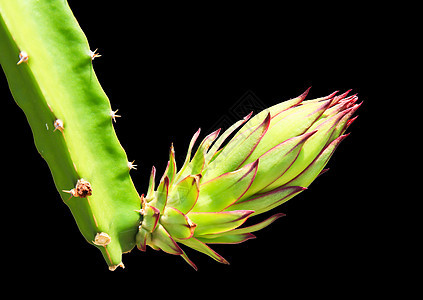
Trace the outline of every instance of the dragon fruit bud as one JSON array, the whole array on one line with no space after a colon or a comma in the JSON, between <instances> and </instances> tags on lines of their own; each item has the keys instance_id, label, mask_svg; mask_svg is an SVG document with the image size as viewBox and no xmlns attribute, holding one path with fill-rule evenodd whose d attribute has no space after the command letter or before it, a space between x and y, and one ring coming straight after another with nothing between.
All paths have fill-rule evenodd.
<instances>
[{"instance_id":1,"label":"dragon fruit bud","mask_svg":"<svg viewBox=\"0 0 423 300\"><path fill-rule=\"evenodd\" d=\"M181 168L177 171L172 145L168 165L156 190L154 181L155 167L153 170L147 195L143 200L143 218L137 237L137 245L140 250L145 251L147 244L155 249L182 256L192 267L197 268L178 244L184 245L206 254L219 262L228 263L225 259L210 248L208 244L221 243L239 243L255 237L252 232L262 229L284 214L279 213L255 225L244 227L240 227L248 218L268 211L285 202L307 188L316 177L322 172L329 159L341 141L346 137L344 133L353 120L352 116L359 106L356 95L348 96L350 90L336 97L336 92L324 97L305 101L309 89L297 97L273 106L252 117L250 114L230 127L219 136L220 129L206 136L193 154L193 147L200 134L200 130L196 132L190 143L185 161Z\"/></svg>"}]
</instances>

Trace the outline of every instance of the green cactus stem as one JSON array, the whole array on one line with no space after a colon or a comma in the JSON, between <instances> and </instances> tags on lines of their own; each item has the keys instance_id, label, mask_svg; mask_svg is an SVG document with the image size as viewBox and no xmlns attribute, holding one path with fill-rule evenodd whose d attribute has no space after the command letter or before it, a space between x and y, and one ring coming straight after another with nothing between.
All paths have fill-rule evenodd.
<instances>
[{"instance_id":1,"label":"green cactus stem","mask_svg":"<svg viewBox=\"0 0 423 300\"><path fill-rule=\"evenodd\" d=\"M10 89L15 100L24 112L31 127L37 149L49 166L56 186L65 204L69 206L80 230L87 241L100 249L108 264L112 269L121 264L122 253L131 250L135 244L134 238L140 221L140 214L134 211L141 209L140 198L134 187L129 174L132 164L128 163L127 157L116 136L112 121L116 115L98 81L92 66L93 59L100 55L91 50L85 36L74 17L66 1L38 0L0 0L0 62L6 75Z\"/></svg>"}]
</instances>

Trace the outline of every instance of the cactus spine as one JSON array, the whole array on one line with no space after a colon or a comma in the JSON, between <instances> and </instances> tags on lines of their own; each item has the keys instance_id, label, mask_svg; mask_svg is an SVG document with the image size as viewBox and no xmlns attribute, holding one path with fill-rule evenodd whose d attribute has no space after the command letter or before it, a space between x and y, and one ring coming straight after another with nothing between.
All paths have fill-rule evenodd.
<instances>
[{"instance_id":1,"label":"cactus spine","mask_svg":"<svg viewBox=\"0 0 423 300\"><path fill-rule=\"evenodd\" d=\"M141 208L139 196L132 183L129 173L131 165L115 134L112 121L116 115L98 81L92 66L92 60L99 55L91 51L85 36L74 17L66 1L38 0L0 0L0 62L4 70L14 99L24 112L31 127L37 149L49 166L56 186L63 200L69 207L80 230L88 242L99 248L111 269L121 264L122 253L131 250L135 244L134 238L141 216L135 211Z\"/></svg>"}]
</instances>

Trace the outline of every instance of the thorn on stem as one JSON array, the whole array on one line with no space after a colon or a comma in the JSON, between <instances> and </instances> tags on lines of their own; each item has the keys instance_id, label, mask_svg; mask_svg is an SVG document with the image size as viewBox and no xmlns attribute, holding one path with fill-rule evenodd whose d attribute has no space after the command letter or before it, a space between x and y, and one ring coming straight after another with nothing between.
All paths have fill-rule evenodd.
<instances>
[{"instance_id":1,"label":"thorn on stem","mask_svg":"<svg viewBox=\"0 0 423 300\"><path fill-rule=\"evenodd\" d=\"M127 165L130 171L132 169L137 170L136 166L137 168L137 166L138 165L134 164L135 160L131 162L129 162L128 160Z\"/></svg>"},{"instance_id":2,"label":"thorn on stem","mask_svg":"<svg viewBox=\"0 0 423 300\"><path fill-rule=\"evenodd\" d=\"M121 117L121 115L118 115L116 114L118 110L117 108L115 111L111 110L110 113L110 115L113 121L116 123L116 117Z\"/></svg>"},{"instance_id":3,"label":"thorn on stem","mask_svg":"<svg viewBox=\"0 0 423 300\"><path fill-rule=\"evenodd\" d=\"M64 127L63 121L60 119L56 119L53 124L55 129L53 131L59 130L60 131L63 133Z\"/></svg>"},{"instance_id":4,"label":"thorn on stem","mask_svg":"<svg viewBox=\"0 0 423 300\"><path fill-rule=\"evenodd\" d=\"M97 52L98 48L97 48L93 51L90 50L90 55L92 62L95 58L103 56L98 53Z\"/></svg>"},{"instance_id":5,"label":"thorn on stem","mask_svg":"<svg viewBox=\"0 0 423 300\"><path fill-rule=\"evenodd\" d=\"M25 51L20 51L19 56L19 62L18 60L17 65L19 65L23 62L27 63L29 56Z\"/></svg>"}]
</instances>

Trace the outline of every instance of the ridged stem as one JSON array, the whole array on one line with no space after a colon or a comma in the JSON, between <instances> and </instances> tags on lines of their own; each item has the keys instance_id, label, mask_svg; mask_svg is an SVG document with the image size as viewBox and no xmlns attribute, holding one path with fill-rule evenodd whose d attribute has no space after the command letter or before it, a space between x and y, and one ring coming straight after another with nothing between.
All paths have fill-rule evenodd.
<instances>
[{"instance_id":1,"label":"ridged stem","mask_svg":"<svg viewBox=\"0 0 423 300\"><path fill-rule=\"evenodd\" d=\"M116 136L112 122L113 113L108 99L98 81L92 66L93 53L90 49L86 38L65 1L38 0L0 0L0 62L6 75L13 97L24 112L31 127L37 149L48 164L53 176L55 184L63 200L70 208L79 228L87 241L100 249L108 264L113 268L121 263L121 254L133 248L140 218L140 214L134 211L140 209L140 201L129 174L128 159ZM78 195L76 191L82 179L87 181L92 192Z\"/></svg>"}]
</instances>

